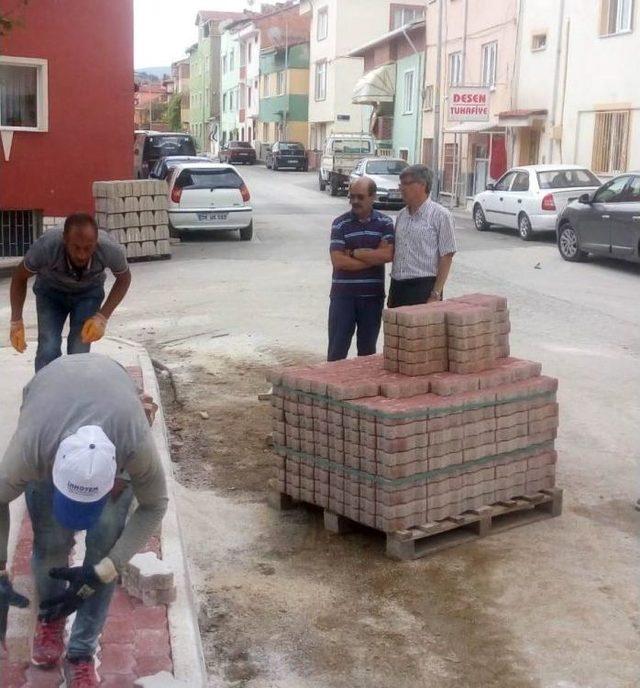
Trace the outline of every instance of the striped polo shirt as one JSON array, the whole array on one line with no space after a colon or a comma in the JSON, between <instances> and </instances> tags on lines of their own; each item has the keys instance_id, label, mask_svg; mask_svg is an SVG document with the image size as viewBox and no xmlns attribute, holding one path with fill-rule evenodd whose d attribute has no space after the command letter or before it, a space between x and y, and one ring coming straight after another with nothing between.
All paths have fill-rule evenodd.
<instances>
[{"instance_id":1,"label":"striped polo shirt","mask_svg":"<svg viewBox=\"0 0 640 688\"><path fill-rule=\"evenodd\" d=\"M406 207L400 212L396 220L395 235L395 249L391 275L394 280L412 279L437 275L438 263L441 256L457 252L453 218L451 213L441 205L428 198L412 216Z\"/></svg>"},{"instance_id":2,"label":"striped polo shirt","mask_svg":"<svg viewBox=\"0 0 640 688\"><path fill-rule=\"evenodd\" d=\"M382 241L394 244L394 226L392 218L373 209L371 216L364 220L359 220L354 213L350 211L336 218L332 225L330 251L346 251L364 248L377 249ZM364 269L360 271L342 271L334 269L332 281L331 297L357 296L385 296L385 268L383 264Z\"/></svg>"}]
</instances>

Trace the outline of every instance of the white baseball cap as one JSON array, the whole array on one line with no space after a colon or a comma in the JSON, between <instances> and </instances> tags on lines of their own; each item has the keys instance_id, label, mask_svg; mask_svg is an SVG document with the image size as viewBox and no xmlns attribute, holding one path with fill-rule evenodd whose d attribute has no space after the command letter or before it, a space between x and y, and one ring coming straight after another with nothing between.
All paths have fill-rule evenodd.
<instances>
[{"instance_id":1,"label":"white baseball cap","mask_svg":"<svg viewBox=\"0 0 640 688\"><path fill-rule=\"evenodd\" d=\"M67 437L60 443L54 460L53 471L54 496L53 507L55 517L64 526L73 530L87 530L97 523L107 498L113 487L117 470L115 446L99 426L90 425L81 427L74 434Z\"/></svg>"}]
</instances>

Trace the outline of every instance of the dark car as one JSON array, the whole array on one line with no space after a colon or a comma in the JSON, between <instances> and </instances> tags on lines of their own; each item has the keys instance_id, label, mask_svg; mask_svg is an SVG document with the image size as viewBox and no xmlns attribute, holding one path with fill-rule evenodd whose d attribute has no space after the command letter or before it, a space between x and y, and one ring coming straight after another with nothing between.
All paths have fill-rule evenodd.
<instances>
[{"instance_id":1,"label":"dark car","mask_svg":"<svg viewBox=\"0 0 640 688\"><path fill-rule=\"evenodd\" d=\"M171 170L179 164L189 162L211 162L210 159L202 156L168 156L158 160L152 169L149 174L149 178L166 180Z\"/></svg>"},{"instance_id":2,"label":"dark car","mask_svg":"<svg viewBox=\"0 0 640 688\"><path fill-rule=\"evenodd\" d=\"M222 145L219 152L219 161L222 163L240 163L253 165L256 161L256 152L252 145L248 142L240 141L231 141Z\"/></svg>"},{"instance_id":3,"label":"dark car","mask_svg":"<svg viewBox=\"0 0 640 688\"><path fill-rule=\"evenodd\" d=\"M134 167L136 178L143 179L148 177L151 170L160 158L172 156L197 156L195 142L192 136L188 134L177 132L138 131L134 138Z\"/></svg>"},{"instance_id":4,"label":"dark car","mask_svg":"<svg viewBox=\"0 0 640 688\"><path fill-rule=\"evenodd\" d=\"M284 168L293 168L299 171L306 171L308 168L308 162L304 144L297 142L280 141L273 144L271 149L266 156L266 167L270 169L277 170Z\"/></svg>"},{"instance_id":5,"label":"dark car","mask_svg":"<svg viewBox=\"0 0 640 688\"><path fill-rule=\"evenodd\" d=\"M559 252L566 261L580 261L585 259L588 254L611 257L633 262L640 262L640 172L629 172L618 176L607 182L591 194L584 194L576 201L569 204L559 216L556 229Z\"/></svg>"}]
</instances>

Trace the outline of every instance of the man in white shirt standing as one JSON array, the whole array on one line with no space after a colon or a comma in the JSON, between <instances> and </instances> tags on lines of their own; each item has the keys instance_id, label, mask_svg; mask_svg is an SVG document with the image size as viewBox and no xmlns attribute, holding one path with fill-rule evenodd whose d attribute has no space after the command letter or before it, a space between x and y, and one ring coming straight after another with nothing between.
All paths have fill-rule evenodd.
<instances>
[{"instance_id":1,"label":"man in white shirt standing","mask_svg":"<svg viewBox=\"0 0 640 688\"><path fill-rule=\"evenodd\" d=\"M390 308L413 305L441 300L456 248L453 216L447 209L430 199L433 175L426 165L413 165L406 168L400 176L400 187L406 206L397 216L395 234L395 250L392 268L388 304Z\"/></svg>"}]
</instances>

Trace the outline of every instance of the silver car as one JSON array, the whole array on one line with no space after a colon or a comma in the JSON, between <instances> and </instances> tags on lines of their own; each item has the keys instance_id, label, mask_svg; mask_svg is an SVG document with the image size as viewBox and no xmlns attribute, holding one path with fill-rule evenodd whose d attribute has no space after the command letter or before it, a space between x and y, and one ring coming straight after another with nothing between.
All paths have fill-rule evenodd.
<instances>
[{"instance_id":1,"label":"silver car","mask_svg":"<svg viewBox=\"0 0 640 688\"><path fill-rule=\"evenodd\" d=\"M514 168L508 171L494 184L487 185L487 190L476 195L473 204L473 218L476 229L482 231L494 225L517 229L521 238L526 241L531 240L535 231L555 231L557 217L567 205L585 193L590 193L600 186L600 180L588 169L575 165L534 165Z\"/></svg>"},{"instance_id":2,"label":"silver car","mask_svg":"<svg viewBox=\"0 0 640 688\"><path fill-rule=\"evenodd\" d=\"M192 230L209 231L218 231L239 230L240 238L246 241L251 240L253 232L252 210L249 191L242 177L232 165L213 163L187 163L178 165L171 173L168 182L169 201L168 206L170 228L175 237Z\"/></svg>"},{"instance_id":3,"label":"silver car","mask_svg":"<svg viewBox=\"0 0 640 688\"><path fill-rule=\"evenodd\" d=\"M350 176L350 182L355 181L363 177L371 178L377 184L377 196L376 203L382 205L400 206L404 205L399 187L400 175L408 165L406 161L398 158L376 157L369 157L359 160Z\"/></svg>"}]
</instances>

